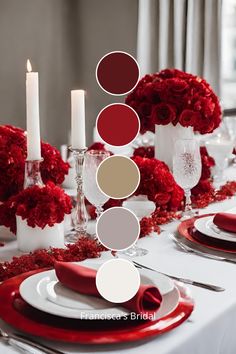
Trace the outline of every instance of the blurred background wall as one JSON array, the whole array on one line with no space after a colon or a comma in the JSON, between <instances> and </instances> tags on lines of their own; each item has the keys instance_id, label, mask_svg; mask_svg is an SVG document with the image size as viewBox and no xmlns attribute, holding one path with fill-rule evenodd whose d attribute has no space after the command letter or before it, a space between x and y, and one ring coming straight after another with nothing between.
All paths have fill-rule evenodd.
<instances>
[{"instance_id":1,"label":"blurred background wall","mask_svg":"<svg viewBox=\"0 0 236 354\"><path fill-rule=\"evenodd\" d=\"M96 82L95 73L96 64L105 53L115 50L125 50L136 57L136 52L138 9L138 0L4 0L0 0L0 124L13 124L25 129L25 83L26 61L29 57L34 71L38 71L40 76L40 103L41 137L54 145L60 146L60 144L68 142L70 129L70 90L78 88L85 89L87 93L86 102L86 123L88 144L92 143L92 132L98 112L108 103L123 101L124 97L110 96L101 90Z\"/></svg>"}]
</instances>

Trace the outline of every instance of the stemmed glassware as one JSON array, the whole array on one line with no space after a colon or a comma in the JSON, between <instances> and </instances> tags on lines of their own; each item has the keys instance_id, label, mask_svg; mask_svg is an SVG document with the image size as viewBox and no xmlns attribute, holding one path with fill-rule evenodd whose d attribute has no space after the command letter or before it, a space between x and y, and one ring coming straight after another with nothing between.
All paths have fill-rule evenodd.
<instances>
[{"instance_id":1,"label":"stemmed glassware","mask_svg":"<svg viewBox=\"0 0 236 354\"><path fill-rule=\"evenodd\" d=\"M234 150L236 147L236 121L235 117L229 117L225 116L223 121L225 125L229 136L232 141ZM233 157L234 156L232 161L233 163L233 167L236 167L236 157L234 153Z\"/></svg>"},{"instance_id":2,"label":"stemmed glassware","mask_svg":"<svg viewBox=\"0 0 236 354\"><path fill-rule=\"evenodd\" d=\"M192 139L181 139L176 141L175 146L175 150L173 158L173 174L176 182L179 186L183 188L185 195L185 209L182 216L182 220L190 218L194 216L194 212L192 211L191 198L191 189L196 186L199 181L201 174L202 165L201 164L201 157L198 142Z\"/></svg>"},{"instance_id":3,"label":"stemmed glassware","mask_svg":"<svg viewBox=\"0 0 236 354\"><path fill-rule=\"evenodd\" d=\"M83 171L83 182L84 180L83 188L85 196L90 203L96 207L96 212L97 218L102 214L103 210L103 206L110 198L103 193L102 193L98 187L96 180L96 174L98 167L103 160L110 156L110 153L106 151L94 150L90 150L85 153L85 157Z\"/></svg>"},{"instance_id":4,"label":"stemmed glassware","mask_svg":"<svg viewBox=\"0 0 236 354\"><path fill-rule=\"evenodd\" d=\"M70 147L75 164L76 178L75 178L77 186L77 190L76 203L75 207L72 213L72 218L73 228L66 236L66 241L74 243L78 241L80 237L87 234L87 230L88 218L85 204L83 188L83 178L82 174L84 161L84 156L87 149L86 147L81 149Z\"/></svg>"},{"instance_id":5,"label":"stemmed glassware","mask_svg":"<svg viewBox=\"0 0 236 354\"><path fill-rule=\"evenodd\" d=\"M140 221L143 217L147 217L149 216L154 212L156 207L154 203L145 199L144 200L140 198L140 200L134 199L136 200L128 200L124 202L123 203L123 207L127 207L126 208L131 210L137 217ZM130 247L126 250L122 252L124 254L131 257L143 256L147 254L148 250L137 246L137 243L136 243Z\"/></svg>"},{"instance_id":6,"label":"stemmed glassware","mask_svg":"<svg viewBox=\"0 0 236 354\"><path fill-rule=\"evenodd\" d=\"M205 144L209 155L214 158L215 162L215 168L214 181L217 187L220 187L221 185L224 181L224 169L226 166L227 158L229 158L232 153L234 145L234 141L229 137L225 136L215 136L206 141Z\"/></svg>"}]
</instances>

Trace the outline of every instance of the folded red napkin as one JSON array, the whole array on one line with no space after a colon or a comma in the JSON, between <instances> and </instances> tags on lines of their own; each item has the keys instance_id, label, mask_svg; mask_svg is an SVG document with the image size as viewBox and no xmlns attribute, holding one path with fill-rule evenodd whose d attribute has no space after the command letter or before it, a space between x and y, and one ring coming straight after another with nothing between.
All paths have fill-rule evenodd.
<instances>
[{"instance_id":1,"label":"folded red napkin","mask_svg":"<svg viewBox=\"0 0 236 354\"><path fill-rule=\"evenodd\" d=\"M213 219L213 223L221 229L231 232L235 232L236 234L236 214L226 213L217 213L214 217Z\"/></svg>"},{"instance_id":2,"label":"folded red napkin","mask_svg":"<svg viewBox=\"0 0 236 354\"><path fill-rule=\"evenodd\" d=\"M82 294L91 295L101 297L101 296L97 289L96 284L96 275L97 271L93 269L82 266L76 264L64 262L55 262L55 268L56 274L60 282L65 286L73 290ZM159 291L155 286L151 285L141 285L137 293L133 298L126 302L121 304L122 306L133 312L140 314L151 315L155 313L161 305L162 297Z\"/></svg>"}]
</instances>

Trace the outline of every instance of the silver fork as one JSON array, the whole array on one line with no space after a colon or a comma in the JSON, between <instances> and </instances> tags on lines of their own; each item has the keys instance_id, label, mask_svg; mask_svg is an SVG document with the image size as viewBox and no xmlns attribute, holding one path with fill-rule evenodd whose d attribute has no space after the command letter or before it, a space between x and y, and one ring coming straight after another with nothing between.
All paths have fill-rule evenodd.
<instances>
[{"instance_id":1,"label":"silver fork","mask_svg":"<svg viewBox=\"0 0 236 354\"><path fill-rule=\"evenodd\" d=\"M207 253L197 250L193 249L187 245L177 239L177 238L174 234L170 233L169 232L169 237L174 241L176 245L184 251L184 252L191 253L207 258L214 260L227 262L230 263L236 264L236 260L229 259L224 257Z\"/></svg>"},{"instance_id":2,"label":"silver fork","mask_svg":"<svg viewBox=\"0 0 236 354\"><path fill-rule=\"evenodd\" d=\"M51 348L35 341L31 339L25 337L18 334L9 334L0 328L0 339L1 339L11 346L18 350L22 352L22 351L26 353L32 353L33 348L38 350L42 352L42 353L51 354L65 354L62 352Z\"/></svg>"}]
</instances>

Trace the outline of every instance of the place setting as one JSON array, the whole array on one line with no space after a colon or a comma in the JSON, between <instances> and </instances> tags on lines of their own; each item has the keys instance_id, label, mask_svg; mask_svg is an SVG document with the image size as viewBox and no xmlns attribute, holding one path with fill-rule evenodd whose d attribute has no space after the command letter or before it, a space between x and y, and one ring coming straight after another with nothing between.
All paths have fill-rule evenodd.
<instances>
[{"instance_id":1,"label":"place setting","mask_svg":"<svg viewBox=\"0 0 236 354\"><path fill-rule=\"evenodd\" d=\"M236 251L236 246L235 241L236 231L233 232L235 223L235 209L224 213L209 214L187 220L181 223L178 228L178 238L183 241L187 240L192 247L199 246L207 252L214 255L215 250L219 256L220 261L220 257L224 257L226 261L231 261L232 263L236 263L235 255ZM217 260L217 257L214 258Z\"/></svg>"},{"instance_id":2,"label":"place setting","mask_svg":"<svg viewBox=\"0 0 236 354\"><path fill-rule=\"evenodd\" d=\"M132 299L124 304L117 304L106 301L99 294L95 285L96 272L102 262L88 260L80 263L66 263L58 262L55 266L55 270L29 272L8 280L0 288L0 300L5 304L0 311L1 318L7 323L29 335L33 335L45 339L63 341L69 343L99 344L110 343L116 343L139 340L165 333L179 325L189 317L194 307L194 303L188 290L185 286L176 283L166 276L154 274L146 270L140 270L141 283L137 295Z\"/></svg>"}]
</instances>

